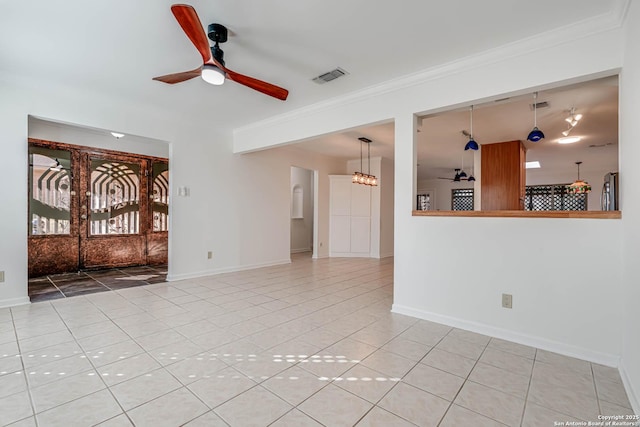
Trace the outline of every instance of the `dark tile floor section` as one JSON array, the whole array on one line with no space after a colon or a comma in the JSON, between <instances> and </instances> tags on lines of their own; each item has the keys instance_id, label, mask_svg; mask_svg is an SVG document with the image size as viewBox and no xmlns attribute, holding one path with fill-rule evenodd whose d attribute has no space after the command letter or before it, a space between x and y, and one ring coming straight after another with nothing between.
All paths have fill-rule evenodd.
<instances>
[{"instance_id":1,"label":"dark tile floor section","mask_svg":"<svg viewBox=\"0 0 640 427\"><path fill-rule=\"evenodd\" d=\"M29 279L28 291L31 302L36 302L106 291L115 290L157 283L166 281L167 269L166 265L160 266L141 266L89 271L82 271L75 273L58 274Z\"/></svg>"}]
</instances>

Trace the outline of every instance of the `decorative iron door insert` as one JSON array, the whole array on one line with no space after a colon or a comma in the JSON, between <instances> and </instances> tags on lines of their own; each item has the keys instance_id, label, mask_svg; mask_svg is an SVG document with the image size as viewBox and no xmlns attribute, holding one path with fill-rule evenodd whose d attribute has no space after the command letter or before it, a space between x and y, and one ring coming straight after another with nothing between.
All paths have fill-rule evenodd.
<instances>
[{"instance_id":1,"label":"decorative iron door insert","mask_svg":"<svg viewBox=\"0 0 640 427\"><path fill-rule=\"evenodd\" d=\"M81 176L81 186L87 189L84 194L84 201L81 205L80 220L81 252L81 268L90 268L146 264L146 241L145 236L148 226L148 198L142 196L148 192L147 180L143 179L142 172L147 170L145 161L124 156L98 155L86 154L85 168Z\"/></svg>"}]
</instances>

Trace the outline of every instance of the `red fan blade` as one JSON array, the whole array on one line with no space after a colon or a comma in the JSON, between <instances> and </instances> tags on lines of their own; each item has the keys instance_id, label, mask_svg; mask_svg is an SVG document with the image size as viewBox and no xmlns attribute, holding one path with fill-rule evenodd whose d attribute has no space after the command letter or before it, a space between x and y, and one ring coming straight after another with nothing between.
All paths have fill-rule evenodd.
<instances>
[{"instance_id":1,"label":"red fan blade","mask_svg":"<svg viewBox=\"0 0 640 427\"><path fill-rule=\"evenodd\" d=\"M202 67L189 71L181 72L162 76L154 77L153 80L155 80L170 84L179 83L200 76Z\"/></svg>"},{"instance_id":2,"label":"red fan blade","mask_svg":"<svg viewBox=\"0 0 640 427\"><path fill-rule=\"evenodd\" d=\"M263 93L281 100L286 100L289 92L285 89L263 81L237 73L224 67L220 67L220 64L215 64L225 71L229 79Z\"/></svg>"},{"instance_id":3,"label":"red fan blade","mask_svg":"<svg viewBox=\"0 0 640 427\"><path fill-rule=\"evenodd\" d=\"M192 6L184 4L175 4L171 6L172 12L185 33L200 53L204 63L210 62L212 56L211 53L208 39L204 31L200 20L195 10Z\"/></svg>"}]
</instances>

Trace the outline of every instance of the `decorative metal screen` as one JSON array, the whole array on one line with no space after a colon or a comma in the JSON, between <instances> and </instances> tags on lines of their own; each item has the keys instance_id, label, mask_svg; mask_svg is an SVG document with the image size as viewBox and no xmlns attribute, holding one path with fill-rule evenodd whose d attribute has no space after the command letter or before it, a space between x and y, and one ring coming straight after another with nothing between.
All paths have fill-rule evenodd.
<instances>
[{"instance_id":1,"label":"decorative metal screen","mask_svg":"<svg viewBox=\"0 0 640 427\"><path fill-rule=\"evenodd\" d=\"M153 175L152 198L153 231L157 232L164 231L168 231L168 215L169 193L169 178L168 163L157 163L153 163Z\"/></svg>"},{"instance_id":2,"label":"decorative metal screen","mask_svg":"<svg viewBox=\"0 0 640 427\"><path fill-rule=\"evenodd\" d=\"M91 211L90 215L91 223L90 231L92 235L121 234L137 234L139 230L140 165L133 163L117 162L99 159L91 159Z\"/></svg>"},{"instance_id":3,"label":"decorative metal screen","mask_svg":"<svg viewBox=\"0 0 640 427\"><path fill-rule=\"evenodd\" d=\"M474 210L474 189L472 188L470 189L452 189L451 209L455 211L470 211Z\"/></svg>"},{"instance_id":4,"label":"decorative metal screen","mask_svg":"<svg viewBox=\"0 0 640 427\"><path fill-rule=\"evenodd\" d=\"M525 209L529 211L548 211L552 210L575 211L587 211L587 194L570 194L566 191L569 184L556 184L552 185L526 186Z\"/></svg>"},{"instance_id":5,"label":"decorative metal screen","mask_svg":"<svg viewBox=\"0 0 640 427\"><path fill-rule=\"evenodd\" d=\"M30 230L30 235L70 235L70 203L71 191L70 152L61 150L55 150L39 147L29 146L31 197L29 203L29 207L31 223Z\"/></svg>"}]
</instances>

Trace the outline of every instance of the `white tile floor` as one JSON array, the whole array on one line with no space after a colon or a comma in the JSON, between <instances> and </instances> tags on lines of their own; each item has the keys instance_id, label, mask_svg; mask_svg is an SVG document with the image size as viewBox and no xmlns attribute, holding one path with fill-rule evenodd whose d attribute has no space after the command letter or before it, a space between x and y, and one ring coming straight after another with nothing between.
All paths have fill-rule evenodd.
<instances>
[{"instance_id":1,"label":"white tile floor","mask_svg":"<svg viewBox=\"0 0 640 427\"><path fill-rule=\"evenodd\" d=\"M615 415L632 413L617 370L433 323L390 313L392 298L392 259L328 259L312 261L307 254L295 256L293 264L230 274L87 295L0 310L0 425L25 426L268 426L542 426L552 426L554 421L597 420L598 414Z\"/></svg>"}]
</instances>

